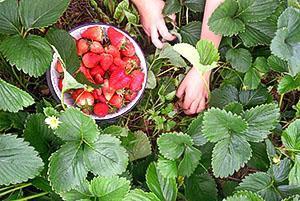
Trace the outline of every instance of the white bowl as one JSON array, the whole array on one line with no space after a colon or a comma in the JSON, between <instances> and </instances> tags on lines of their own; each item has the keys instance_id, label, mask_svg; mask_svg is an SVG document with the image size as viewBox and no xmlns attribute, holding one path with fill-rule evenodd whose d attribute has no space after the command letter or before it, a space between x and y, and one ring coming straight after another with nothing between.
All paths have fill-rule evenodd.
<instances>
[{"instance_id":1,"label":"white bowl","mask_svg":"<svg viewBox=\"0 0 300 201\"><path fill-rule=\"evenodd\" d=\"M105 117L99 117L95 115L90 115L93 119L98 120L111 120L121 116L130 111L138 102L141 98L144 92L146 86L147 80L147 66L145 58L143 53L139 45L125 32L111 25L104 24L98 23L90 23L75 28L70 31L70 35L76 39L76 40L80 38L82 33L89 27L99 26L103 28L105 33L108 28L112 27L126 36L133 44L135 48L137 55L141 62L141 68L145 75L144 81L141 89L138 93L137 97L127 105L121 108L114 113L106 115ZM52 94L60 103L61 92L58 86L58 82L59 74L56 70L56 65L58 58L58 54L54 52L53 59L50 70L47 73L47 81ZM64 99L64 103L69 107L74 107L74 102L70 95L66 93Z\"/></svg>"}]
</instances>

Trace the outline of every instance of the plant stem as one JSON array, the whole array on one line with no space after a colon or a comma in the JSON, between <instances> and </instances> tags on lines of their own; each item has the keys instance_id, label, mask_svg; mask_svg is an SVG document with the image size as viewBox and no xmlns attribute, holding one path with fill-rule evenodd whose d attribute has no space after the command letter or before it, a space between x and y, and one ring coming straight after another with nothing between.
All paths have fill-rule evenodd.
<instances>
[{"instance_id":1,"label":"plant stem","mask_svg":"<svg viewBox=\"0 0 300 201\"><path fill-rule=\"evenodd\" d=\"M5 191L5 190L15 187L12 185L11 186L7 186L7 187L0 188L0 193L1 191Z\"/></svg>"},{"instance_id":2,"label":"plant stem","mask_svg":"<svg viewBox=\"0 0 300 201\"><path fill-rule=\"evenodd\" d=\"M281 109L283 101L284 95L286 94L283 94L280 96L279 107Z\"/></svg>"},{"instance_id":3,"label":"plant stem","mask_svg":"<svg viewBox=\"0 0 300 201\"><path fill-rule=\"evenodd\" d=\"M50 192L45 192L37 194L34 195L19 199L15 200L12 201L26 201L34 198L41 197L48 194Z\"/></svg>"},{"instance_id":4,"label":"plant stem","mask_svg":"<svg viewBox=\"0 0 300 201\"><path fill-rule=\"evenodd\" d=\"M0 197L4 196L5 195L20 189L33 185L31 183L27 183L22 185L9 190L2 193L0 193Z\"/></svg>"},{"instance_id":5,"label":"plant stem","mask_svg":"<svg viewBox=\"0 0 300 201\"><path fill-rule=\"evenodd\" d=\"M13 74L21 86L25 89L27 89L27 88L20 79L15 70L13 66L11 69L12 69Z\"/></svg>"}]
</instances>

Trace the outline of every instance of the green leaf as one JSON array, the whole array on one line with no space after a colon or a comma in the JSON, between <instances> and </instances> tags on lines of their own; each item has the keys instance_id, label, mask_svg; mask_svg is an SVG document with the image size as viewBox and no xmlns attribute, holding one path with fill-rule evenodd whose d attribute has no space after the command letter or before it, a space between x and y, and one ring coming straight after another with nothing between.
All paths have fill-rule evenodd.
<instances>
[{"instance_id":1,"label":"green leaf","mask_svg":"<svg viewBox=\"0 0 300 201\"><path fill-rule=\"evenodd\" d=\"M262 172L257 172L259 173L250 174L250 175L245 177L237 188L237 190L244 190L251 191L256 193L256 192L266 200L279 200L280 194L275 188L273 185L273 182L271 177L267 174Z\"/></svg>"},{"instance_id":2,"label":"green leaf","mask_svg":"<svg viewBox=\"0 0 300 201\"><path fill-rule=\"evenodd\" d=\"M148 168L147 170L146 177L146 182L149 189L162 201L175 201L177 197L177 187L176 180L171 178L163 178L156 167L155 163L151 163Z\"/></svg>"},{"instance_id":3,"label":"green leaf","mask_svg":"<svg viewBox=\"0 0 300 201\"><path fill-rule=\"evenodd\" d=\"M148 70L148 74L146 88L149 89L155 89L157 85L157 82L156 77L153 71L152 70Z\"/></svg>"},{"instance_id":4,"label":"green leaf","mask_svg":"<svg viewBox=\"0 0 300 201\"><path fill-rule=\"evenodd\" d=\"M178 30L181 35L183 44L184 43L187 43L195 46L199 40L201 34L201 30L202 22L198 21L192 21L187 24L183 26Z\"/></svg>"},{"instance_id":5,"label":"green leaf","mask_svg":"<svg viewBox=\"0 0 300 201\"><path fill-rule=\"evenodd\" d=\"M203 115L199 115L198 117L191 122L187 130L187 134L190 135L193 140L193 141L196 146L200 146L206 144L207 140L204 136L202 132L203 120Z\"/></svg>"},{"instance_id":6,"label":"green leaf","mask_svg":"<svg viewBox=\"0 0 300 201\"><path fill-rule=\"evenodd\" d=\"M248 191L239 191L237 192L232 196L225 199L224 201L263 201L265 200L258 195L258 194Z\"/></svg>"},{"instance_id":7,"label":"green leaf","mask_svg":"<svg viewBox=\"0 0 300 201\"><path fill-rule=\"evenodd\" d=\"M200 62L200 56L196 48L193 46L189 44L185 43L178 43L180 44L175 44L173 47L173 49L190 62L191 64L199 69L201 69Z\"/></svg>"},{"instance_id":8,"label":"green leaf","mask_svg":"<svg viewBox=\"0 0 300 201\"><path fill-rule=\"evenodd\" d=\"M252 153L250 145L244 138L234 135L229 138L225 139L224 139L218 142L215 146L213 150L212 161L212 166L214 174L217 177L222 177L220 178L226 177L231 175L240 168L244 166L247 161L251 159Z\"/></svg>"},{"instance_id":9,"label":"green leaf","mask_svg":"<svg viewBox=\"0 0 300 201\"><path fill-rule=\"evenodd\" d=\"M112 201L110 200L118 201L122 201L125 195L129 192L130 188L130 182L124 178L120 178L116 176L112 177L99 177L95 178L91 181L90 190L92 194L100 200L103 201Z\"/></svg>"},{"instance_id":10,"label":"green leaf","mask_svg":"<svg viewBox=\"0 0 300 201\"><path fill-rule=\"evenodd\" d=\"M114 16L113 16L115 20L117 20L118 23L120 23L124 20L125 16L125 9L126 11L129 7L129 2L128 0L124 0L120 2L117 6L114 13Z\"/></svg>"},{"instance_id":11,"label":"green leaf","mask_svg":"<svg viewBox=\"0 0 300 201\"><path fill-rule=\"evenodd\" d=\"M62 94L62 97L65 92L66 92L71 89L78 89L86 87L82 84L76 81L76 80L71 74L66 71L66 69L64 69L64 77L63 81L62 85L63 84ZM62 98L61 96L61 100L63 100L63 97Z\"/></svg>"},{"instance_id":12,"label":"green leaf","mask_svg":"<svg viewBox=\"0 0 300 201\"><path fill-rule=\"evenodd\" d=\"M162 201L153 193L148 193L143 191L139 189L134 189L136 190L133 190L128 193L123 200L124 201Z\"/></svg>"},{"instance_id":13,"label":"green leaf","mask_svg":"<svg viewBox=\"0 0 300 201\"><path fill-rule=\"evenodd\" d=\"M117 125L113 125L111 126L110 126L104 129L102 133L105 134L106 134L118 137L127 137L128 135L129 129L125 127L115 126Z\"/></svg>"},{"instance_id":14,"label":"green leaf","mask_svg":"<svg viewBox=\"0 0 300 201\"><path fill-rule=\"evenodd\" d=\"M244 90L240 92L239 97L239 102L243 104L244 106L248 108L266 103L269 97L269 93L267 89L262 87L259 88L255 90Z\"/></svg>"},{"instance_id":15,"label":"green leaf","mask_svg":"<svg viewBox=\"0 0 300 201\"><path fill-rule=\"evenodd\" d=\"M0 78L0 98L1 96L0 103L0 109L4 111L14 112L18 112L20 110L33 104L34 104L34 99L26 92L6 82Z\"/></svg>"},{"instance_id":16,"label":"green leaf","mask_svg":"<svg viewBox=\"0 0 300 201\"><path fill-rule=\"evenodd\" d=\"M300 199L300 195L296 195L291 197L290 197L283 200L281 201L299 201Z\"/></svg>"},{"instance_id":17,"label":"green leaf","mask_svg":"<svg viewBox=\"0 0 300 201\"><path fill-rule=\"evenodd\" d=\"M123 173L125 171L128 164L128 155L125 148L121 146L121 141L115 137L108 135L100 135L96 141L85 148L84 156L84 160L86 165L92 173L96 175L103 176L112 176Z\"/></svg>"},{"instance_id":18,"label":"green leaf","mask_svg":"<svg viewBox=\"0 0 300 201\"><path fill-rule=\"evenodd\" d=\"M169 15L180 12L181 11L181 7L182 7L179 0L166 0L166 2L163 10L163 14L165 15Z\"/></svg>"},{"instance_id":19,"label":"green leaf","mask_svg":"<svg viewBox=\"0 0 300 201\"><path fill-rule=\"evenodd\" d=\"M267 154L266 149L267 149L265 143L250 143L252 151L252 156L250 160L247 164L247 166L258 169L259 170L263 171L267 171L270 165L270 161Z\"/></svg>"},{"instance_id":20,"label":"green leaf","mask_svg":"<svg viewBox=\"0 0 300 201\"><path fill-rule=\"evenodd\" d=\"M7 0L3 1L0 1L0 25L1 23L0 29L0 33L5 34L16 34L20 33L21 25L19 20L18 9L18 2L14 0Z\"/></svg>"},{"instance_id":21,"label":"green leaf","mask_svg":"<svg viewBox=\"0 0 300 201\"><path fill-rule=\"evenodd\" d=\"M300 152L300 121L298 118L297 120L290 124L288 128L284 131L281 138L284 146L288 149L295 150L295 152Z\"/></svg>"},{"instance_id":22,"label":"green leaf","mask_svg":"<svg viewBox=\"0 0 300 201\"><path fill-rule=\"evenodd\" d=\"M133 147L132 147L128 149L127 150L129 154L129 160L132 161L144 158L152 153L150 141L145 133L141 131L137 131L133 133L133 134L135 138Z\"/></svg>"},{"instance_id":23,"label":"green leaf","mask_svg":"<svg viewBox=\"0 0 300 201\"><path fill-rule=\"evenodd\" d=\"M159 171L164 178L176 178L178 174L177 166L176 161L169 160L164 158L159 158L157 163L157 167Z\"/></svg>"},{"instance_id":24,"label":"green leaf","mask_svg":"<svg viewBox=\"0 0 300 201\"><path fill-rule=\"evenodd\" d=\"M270 68L275 71L278 72L288 72L288 65L286 61L282 60L279 58L273 55L271 55L268 59L267 61Z\"/></svg>"},{"instance_id":25,"label":"green leaf","mask_svg":"<svg viewBox=\"0 0 300 201\"><path fill-rule=\"evenodd\" d=\"M280 58L285 60L289 62L289 71L290 75L295 76L300 70L300 60L299 56L300 50L299 46L300 40L300 28L298 25L300 22L300 10L290 7L285 10L279 18L278 23L278 29L275 37L272 41L271 46L272 53Z\"/></svg>"},{"instance_id":26,"label":"green leaf","mask_svg":"<svg viewBox=\"0 0 300 201\"><path fill-rule=\"evenodd\" d=\"M278 91L280 94L284 94L295 90L300 90L300 74L297 74L296 77L293 78L293 77L289 75L285 75L280 81L278 87Z\"/></svg>"},{"instance_id":27,"label":"green leaf","mask_svg":"<svg viewBox=\"0 0 300 201\"><path fill-rule=\"evenodd\" d=\"M299 0L288 0L288 5L296 8L300 9L300 4Z\"/></svg>"},{"instance_id":28,"label":"green leaf","mask_svg":"<svg viewBox=\"0 0 300 201\"><path fill-rule=\"evenodd\" d=\"M274 13L276 9L277 8L279 3L280 3L279 0L238 0L239 8L238 14L241 19L245 22L255 22L263 20L267 18L272 15L273 11Z\"/></svg>"},{"instance_id":29,"label":"green leaf","mask_svg":"<svg viewBox=\"0 0 300 201\"><path fill-rule=\"evenodd\" d=\"M19 35L13 35L15 36L8 37L3 41L1 42L0 46L0 50L11 65L15 65L18 70L22 70L25 73L31 76L38 77L44 74L50 66L52 59L52 50L47 41L43 38L39 36L34 35L30 35L24 38Z\"/></svg>"},{"instance_id":30,"label":"green leaf","mask_svg":"<svg viewBox=\"0 0 300 201\"><path fill-rule=\"evenodd\" d=\"M236 0L226 0L215 10L209 19L208 25L213 32L217 34L221 34L225 36L231 36L235 34L237 34L244 31L245 27L244 23L240 19L236 17L238 9L238 4Z\"/></svg>"},{"instance_id":31,"label":"green leaf","mask_svg":"<svg viewBox=\"0 0 300 201\"><path fill-rule=\"evenodd\" d=\"M200 57L200 63L204 65L209 65L213 64L213 63L218 61L220 58L218 51L218 50L211 41L207 40L201 40L197 42L196 47Z\"/></svg>"},{"instance_id":32,"label":"green leaf","mask_svg":"<svg viewBox=\"0 0 300 201\"><path fill-rule=\"evenodd\" d=\"M77 189L73 189L67 192L59 193L59 195L64 199L62 200L71 201L77 200L84 201L88 201L91 196L92 198L92 195L90 191L89 190L89 185L88 181L85 180L84 182L80 184L81 185L75 188Z\"/></svg>"},{"instance_id":33,"label":"green leaf","mask_svg":"<svg viewBox=\"0 0 300 201\"><path fill-rule=\"evenodd\" d=\"M288 177L291 167L291 161L287 158L285 158L278 163L280 164L272 164L268 172L274 179L277 183L281 183L285 181Z\"/></svg>"},{"instance_id":34,"label":"green leaf","mask_svg":"<svg viewBox=\"0 0 300 201\"><path fill-rule=\"evenodd\" d=\"M53 29L52 27L47 33L46 38L50 44L54 46L59 54L65 65L65 67L70 74L72 74L76 72L79 68L80 67L80 63L79 59L77 55L76 44L74 39L67 31L63 30Z\"/></svg>"},{"instance_id":35,"label":"green leaf","mask_svg":"<svg viewBox=\"0 0 300 201\"><path fill-rule=\"evenodd\" d=\"M246 121L248 124L248 129L243 134L246 138L248 141L257 142L263 141L271 132L271 130L273 130L277 124L279 120L280 115L278 106L275 104L264 104L266 105L261 105L254 108L252 108L248 110L244 113L243 117Z\"/></svg>"},{"instance_id":36,"label":"green leaf","mask_svg":"<svg viewBox=\"0 0 300 201\"><path fill-rule=\"evenodd\" d=\"M296 155L295 159L295 163L289 174L289 184L292 185L300 185L300 155Z\"/></svg>"},{"instance_id":37,"label":"green leaf","mask_svg":"<svg viewBox=\"0 0 300 201\"><path fill-rule=\"evenodd\" d=\"M224 139L229 138L232 132L235 133L239 133L244 132L247 128L248 127L246 121L244 121L241 117L231 113L232 112L226 112L225 110L221 110L216 108L213 108L204 113L203 129L203 133L206 138L211 142L217 142Z\"/></svg>"},{"instance_id":38,"label":"green leaf","mask_svg":"<svg viewBox=\"0 0 300 201\"><path fill-rule=\"evenodd\" d=\"M175 66L180 67L186 66L187 65L184 60L185 59L181 58L180 54L174 50L173 46L172 46L169 44L165 44L161 51L160 51L159 55L159 59L169 59L170 63Z\"/></svg>"},{"instance_id":39,"label":"green leaf","mask_svg":"<svg viewBox=\"0 0 300 201\"><path fill-rule=\"evenodd\" d=\"M299 195L300 193L300 186L298 185L281 185L277 187L279 188L278 189L282 195L282 197L289 197L295 195Z\"/></svg>"},{"instance_id":40,"label":"green leaf","mask_svg":"<svg viewBox=\"0 0 300 201\"><path fill-rule=\"evenodd\" d=\"M226 56L226 60L231 64L233 68L240 72L244 73L248 71L251 66L252 62L252 58L251 54L247 49L239 48L237 49L231 49L227 51Z\"/></svg>"},{"instance_id":41,"label":"green leaf","mask_svg":"<svg viewBox=\"0 0 300 201\"><path fill-rule=\"evenodd\" d=\"M254 68L250 68L250 70L246 72L244 79L244 84L246 88L251 90L253 89L257 89L260 83L261 79L259 72Z\"/></svg>"},{"instance_id":42,"label":"green leaf","mask_svg":"<svg viewBox=\"0 0 300 201\"><path fill-rule=\"evenodd\" d=\"M54 0L50 1L46 0L41 0L37 1L33 0L23 0L21 1L20 2L20 14L22 23L25 27L27 29L47 27L55 23L67 8L69 4L70 0ZM32 12L33 9L36 12Z\"/></svg>"},{"instance_id":43,"label":"green leaf","mask_svg":"<svg viewBox=\"0 0 300 201\"><path fill-rule=\"evenodd\" d=\"M21 183L33 178L38 175L43 168L43 164L42 160L38 155L38 154L31 145L30 147L28 142L24 142L23 139L19 138L15 135L0 135L0 162L1 160L0 167L0 185L5 185Z\"/></svg>"},{"instance_id":44,"label":"green leaf","mask_svg":"<svg viewBox=\"0 0 300 201\"><path fill-rule=\"evenodd\" d=\"M165 133L167 134L162 134L158 139L157 141L160 153L166 158L172 160L178 159L183 153L185 149L186 146L192 146L193 144L191 137L185 134L181 133Z\"/></svg>"},{"instance_id":45,"label":"green leaf","mask_svg":"<svg viewBox=\"0 0 300 201\"><path fill-rule=\"evenodd\" d=\"M198 165L200 161L201 157L201 151L200 151L196 148L191 146L187 146L185 150L183 158L181 161L178 166L178 175L182 176L186 176L188 177L194 172Z\"/></svg>"},{"instance_id":46,"label":"green leaf","mask_svg":"<svg viewBox=\"0 0 300 201\"><path fill-rule=\"evenodd\" d=\"M205 4L205 1L203 0L185 0L184 3L184 5L190 9L191 10L195 12L202 12L204 8Z\"/></svg>"},{"instance_id":47,"label":"green leaf","mask_svg":"<svg viewBox=\"0 0 300 201\"><path fill-rule=\"evenodd\" d=\"M225 110L228 112L232 112L234 114L240 115L243 111L243 105L239 103L235 102L232 102L230 103L224 107L224 111Z\"/></svg>"},{"instance_id":48,"label":"green leaf","mask_svg":"<svg viewBox=\"0 0 300 201\"><path fill-rule=\"evenodd\" d=\"M268 73L270 69L269 68L269 64L268 66L267 59L264 57L257 57L255 60L254 64L253 65L258 71L264 73Z\"/></svg>"},{"instance_id":49,"label":"green leaf","mask_svg":"<svg viewBox=\"0 0 300 201\"><path fill-rule=\"evenodd\" d=\"M24 128L25 121L27 118L28 114L27 112L23 112L13 113L0 111L0 132L2 132L4 133L12 128L14 129L23 130Z\"/></svg>"},{"instance_id":50,"label":"green leaf","mask_svg":"<svg viewBox=\"0 0 300 201\"><path fill-rule=\"evenodd\" d=\"M221 108L222 109L227 105L232 102L238 102L239 100L239 93L237 89L233 86L230 85L228 86L221 87L212 91L210 99L210 106L215 107Z\"/></svg>"},{"instance_id":51,"label":"green leaf","mask_svg":"<svg viewBox=\"0 0 300 201\"><path fill-rule=\"evenodd\" d=\"M195 172L192 176L186 179L186 183L185 194L186 198L190 201L197 201L201 200L210 201L216 201L217 199L217 191L216 184L213 178L207 173L202 174L196 173Z\"/></svg>"},{"instance_id":52,"label":"green leaf","mask_svg":"<svg viewBox=\"0 0 300 201\"><path fill-rule=\"evenodd\" d=\"M57 192L65 192L70 190L80 185L84 182L88 172L88 170L85 165L83 159L84 150L82 148L80 142L70 142L63 145L57 152L53 153L50 159L49 167L48 172L48 178L53 189Z\"/></svg>"},{"instance_id":53,"label":"green leaf","mask_svg":"<svg viewBox=\"0 0 300 201\"><path fill-rule=\"evenodd\" d=\"M62 123L60 124L58 128L55 132L55 134L63 140L66 141L78 141L80 142L85 141L89 143L90 143L94 142L99 134L99 131L94 119L84 114L76 108L70 107L61 115L59 119Z\"/></svg>"}]
</instances>

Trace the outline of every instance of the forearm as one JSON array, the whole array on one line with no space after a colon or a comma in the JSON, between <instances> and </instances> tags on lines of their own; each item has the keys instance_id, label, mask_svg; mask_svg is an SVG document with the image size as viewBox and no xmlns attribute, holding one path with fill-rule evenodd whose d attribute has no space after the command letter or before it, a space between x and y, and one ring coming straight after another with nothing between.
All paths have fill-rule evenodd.
<instances>
[{"instance_id":1,"label":"forearm","mask_svg":"<svg viewBox=\"0 0 300 201\"><path fill-rule=\"evenodd\" d=\"M147 3L143 0L131 0L131 1L138 9L142 6L140 5Z\"/></svg>"},{"instance_id":2,"label":"forearm","mask_svg":"<svg viewBox=\"0 0 300 201\"><path fill-rule=\"evenodd\" d=\"M209 30L208 21L210 17L214 11L224 0L207 0L206 3L203 20L201 35L201 39L207 39L213 42L216 47L219 47L222 37L221 35L217 35L213 33L213 32Z\"/></svg>"}]
</instances>

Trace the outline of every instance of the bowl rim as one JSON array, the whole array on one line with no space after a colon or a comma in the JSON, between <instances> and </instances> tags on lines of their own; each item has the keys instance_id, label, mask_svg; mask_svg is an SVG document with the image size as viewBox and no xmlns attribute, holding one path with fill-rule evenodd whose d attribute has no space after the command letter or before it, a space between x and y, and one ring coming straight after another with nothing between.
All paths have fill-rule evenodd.
<instances>
[{"instance_id":1,"label":"bowl rim","mask_svg":"<svg viewBox=\"0 0 300 201\"><path fill-rule=\"evenodd\" d=\"M139 103L143 96L145 91L148 77L148 63L147 63L145 55L141 47L129 33L113 25L100 22L88 22L90 23L85 23L73 28L68 31L70 35L71 34L76 31L86 27L90 27L94 25L97 26L112 27L123 34L132 41L134 42L135 48L136 46L139 50L141 54L140 54L145 64L143 68L142 68L145 75L144 81L142 89L138 92L139 94L137 98L133 100L134 102L132 105L119 114L116 112L111 114L115 114L115 116L111 117L98 117L95 115L88 115L92 118L98 122L102 121L103 122L113 122L119 118L127 114ZM53 86L51 74L52 64L52 62L56 59L55 56L55 51L53 54L53 58L49 69L47 70L46 75L47 83L51 93L54 98L57 102L61 102L60 98L57 94ZM74 107L70 105L65 103L68 107Z\"/></svg>"}]
</instances>

